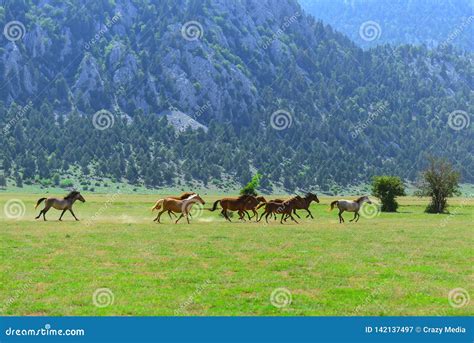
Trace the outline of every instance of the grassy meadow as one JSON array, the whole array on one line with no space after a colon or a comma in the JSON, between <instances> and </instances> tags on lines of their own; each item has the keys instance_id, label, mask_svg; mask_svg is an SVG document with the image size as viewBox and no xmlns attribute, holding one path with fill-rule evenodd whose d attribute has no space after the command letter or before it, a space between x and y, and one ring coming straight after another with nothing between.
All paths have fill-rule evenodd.
<instances>
[{"instance_id":1,"label":"grassy meadow","mask_svg":"<svg viewBox=\"0 0 474 343\"><path fill-rule=\"evenodd\" d=\"M345 213L346 224L339 224L336 211L328 212L328 205L333 198L321 198L321 203L310 206L315 219L305 219L305 214L300 210L300 224L272 221L268 224L251 221L227 223L217 212L206 211L218 196L203 195L206 210L195 211L190 226L184 220L176 225L164 214L161 224L154 223L150 208L158 197L154 195L84 195L87 202L74 204L75 215L82 221L75 222L69 212L65 214L62 222L57 221L61 211L49 210L46 221L33 219L42 207L35 211L34 206L39 194L0 193L0 261L0 310L2 315L309 315L468 315L474 314L472 301L459 307L449 305L448 292L460 287L473 297L473 227L474 199L460 198L450 199L450 215L430 215L423 212L427 199L407 197L399 199L401 205L398 213L381 213L372 218L361 217L358 223L349 223L353 214ZM20 201L20 217L12 218L14 209L12 199Z\"/></svg>"}]
</instances>

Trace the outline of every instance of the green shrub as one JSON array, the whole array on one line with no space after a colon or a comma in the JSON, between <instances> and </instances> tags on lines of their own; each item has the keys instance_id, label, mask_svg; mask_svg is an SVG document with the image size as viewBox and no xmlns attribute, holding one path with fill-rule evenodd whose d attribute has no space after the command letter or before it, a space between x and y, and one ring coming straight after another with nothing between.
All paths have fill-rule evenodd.
<instances>
[{"instance_id":1,"label":"green shrub","mask_svg":"<svg viewBox=\"0 0 474 343\"><path fill-rule=\"evenodd\" d=\"M396 212L398 205L395 199L398 196L405 196L405 189L402 181L399 177L393 176L374 176L372 184L372 194L380 199L382 203L382 212Z\"/></svg>"}]
</instances>

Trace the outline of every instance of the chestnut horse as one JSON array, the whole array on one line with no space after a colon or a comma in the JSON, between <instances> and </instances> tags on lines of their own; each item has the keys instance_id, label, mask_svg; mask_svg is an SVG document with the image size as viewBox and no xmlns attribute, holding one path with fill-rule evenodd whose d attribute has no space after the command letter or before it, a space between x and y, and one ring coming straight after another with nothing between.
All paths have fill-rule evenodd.
<instances>
[{"instance_id":1,"label":"chestnut horse","mask_svg":"<svg viewBox=\"0 0 474 343\"><path fill-rule=\"evenodd\" d=\"M267 200L262 196L254 197L253 196L249 196L249 201L244 204L244 209L238 211L240 221L241 220L245 220L245 216L244 213L246 213L248 217L249 221L250 220L255 216L256 220L258 219L258 213L256 210L257 204L258 206L261 202L266 204ZM251 217L248 211L250 210L254 213Z\"/></svg>"},{"instance_id":2,"label":"chestnut horse","mask_svg":"<svg viewBox=\"0 0 474 343\"><path fill-rule=\"evenodd\" d=\"M155 206L156 209L164 208L158 214L154 221L160 222L160 218L163 213L167 211L173 211L171 212L181 213L180 217L176 220L176 224L183 217L185 217L189 225L189 214L194 204L199 203L203 205L205 204L204 200L197 194L195 194L183 200L174 199L170 198L160 199Z\"/></svg>"},{"instance_id":3,"label":"chestnut horse","mask_svg":"<svg viewBox=\"0 0 474 343\"><path fill-rule=\"evenodd\" d=\"M39 219L42 213L44 221L46 221L45 215L49 210L52 207L58 210L63 210L59 218L60 222L66 210L69 210L77 222L79 220L75 215L72 209L72 207L75 201L78 200L84 203L85 201L80 192L76 191L72 191L62 199L56 198L40 198L37 202L35 208L36 209L42 201L46 200L45 203L45 207L43 208L35 219Z\"/></svg>"},{"instance_id":4,"label":"chestnut horse","mask_svg":"<svg viewBox=\"0 0 474 343\"><path fill-rule=\"evenodd\" d=\"M320 202L316 194L311 193L309 192L303 197L298 196L298 195L291 199L296 199L300 200L296 202L294 204L293 214L294 214L299 218L301 217L298 215L296 210L301 209L305 209L308 213L306 217L306 218L311 217L313 220L314 218L312 214L309 209L311 202L314 201L318 203ZM292 200L290 199L286 200L280 199L275 199L270 201L273 202L283 203L286 201ZM274 214L275 220L276 218L276 214ZM288 217L288 215L285 220L285 222ZM263 206L259 206L258 208L262 207Z\"/></svg>"},{"instance_id":5,"label":"chestnut horse","mask_svg":"<svg viewBox=\"0 0 474 343\"><path fill-rule=\"evenodd\" d=\"M273 202L271 201L261 205L259 207L265 206L264 211L260 217L257 221L260 221L263 217L265 215L266 222L268 223L268 217L272 214L276 215L277 214L282 214L281 218L280 223L283 224L283 220L285 216L290 218L297 223L298 223L292 216L293 211L297 205L297 203L301 201L301 197L297 196L295 197L283 202Z\"/></svg>"},{"instance_id":6,"label":"chestnut horse","mask_svg":"<svg viewBox=\"0 0 474 343\"><path fill-rule=\"evenodd\" d=\"M197 194L193 192L187 192L183 193L179 196L171 196L166 198L178 200L183 200L188 198L191 196ZM158 204L162 199L159 199L152 208L152 213L155 209L159 209ZM171 220L172 219L171 215L172 215L176 218L177 216L170 210L169 209L168 214Z\"/></svg>"},{"instance_id":7,"label":"chestnut horse","mask_svg":"<svg viewBox=\"0 0 474 343\"><path fill-rule=\"evenodd\" d=\"M233 211L238 211L242 219L242 214L248 209L254 210L255 208L260 202L257 198L251 195L242 195L236 198L233 197L225 198L215 201L211 210L209 211L215 211L217 208L217 204L218 206L219 202L222 208L221 214L229 221L231 221L227 213L228 210Z\"/></svg>"},{"instance_id":8,"label":"chestnut horse","mask_svg":"<svg viewBox=\"0 0 474 343\"><path fill-rule=\"evenodd\" d=\"M354 216L351 222L355 220L357 222L360 216L358 212L365 201L366 202L371 205L372 203L368 197L369 196L362 196L355 200L356 201L350 200L346 200L342 199L331 202L330 207L331 211L336 205L339 210L338 214L340 223L344 222L344 218L342 216L343 211L354 212Z\"/></svg>"}]
</instances>

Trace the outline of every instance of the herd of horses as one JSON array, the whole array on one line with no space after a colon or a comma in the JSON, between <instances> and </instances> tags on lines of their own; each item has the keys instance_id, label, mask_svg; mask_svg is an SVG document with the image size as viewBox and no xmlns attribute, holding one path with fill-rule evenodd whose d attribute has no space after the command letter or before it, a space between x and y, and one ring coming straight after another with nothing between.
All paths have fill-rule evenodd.
<instances>
[{"instance_id":1,"label":"herd of horses","mask_svg":"<svg viewBox=\"0 0 474 343\"><path fill-rule=\"evenodd\" d=\"M296 210L305 210L307 213L306 218L310 217L314 218L309 208L312 202L320 203L316 194L308 193L304 196L295 196L289 199L275 199L267 201L263 196L243 195L236 197L228 197L217 200L209 210L216 211L219 204L221 207L221 214L227 221L232 222L228 212L237 212L239 216L239 220L245 220L246 215L250 221L253 217L259 223L264 216L267 223L269 217L277 220L277 215L281 214L280 223L286 222L288 218L297 223L299 222L292 216L294 215L301 219ZM167 197L157 200L151 210L159 210L159 212L154 220L159 224L163 213L167 212L171 220L173 215L176 219L175 223L178 223L181 218L185 217L189 225L190 222L191 212L194 205L199 204L203 206L205 202L197 193L191 192L186 192L178 196ZM40 198L36 204L35 209L39 206L41 202L45 201L45 205L38 215L35 219L39 219L43 214L43 218L46 222L46 214L51 207L58 210L62 210L59 220L61 221L65 212L69 210L75 219L78 220L72 209L73 204L77 200L85 203L85 200L79 191L71 191L68 195L63 198ZM359 212L364 202L372 203L367 196L362 196L355 200L346 200L342 199L331 202L330 206L330 210L336 207L339 209L339 223L345 222L342 213L346 211L354 213L354 217L350 221L358 221L360 216ZM258 210L263 207L263 212L259 215ZM176 214L181 214L178 218Z\"/></svg>"}]
</instances>

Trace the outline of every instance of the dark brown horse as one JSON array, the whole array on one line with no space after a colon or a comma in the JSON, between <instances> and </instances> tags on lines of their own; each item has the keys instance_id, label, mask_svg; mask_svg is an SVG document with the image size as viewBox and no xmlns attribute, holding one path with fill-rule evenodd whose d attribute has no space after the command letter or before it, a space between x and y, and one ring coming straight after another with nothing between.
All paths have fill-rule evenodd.
<instances>
[{"instance_id":1,"label":"dark brown horse","mask_svg":"<svg viewBox=\"0 0 474 343\"><path fill-rule=\"evenodd\" d=\"M183 200L188 198L191 196L197 194L193 192L185 192L178 196L173 196L167 197L168 199ZM161 207L156 207L162 202L160 201L164 199L159 199L152 208L152 213L156 208L156 210L160 208ZM173 215L176 219L177 217L174 212L173 213L170 209L168 212L168 214L171 220L172 219L171 215ZM190 216L192 215L190 214L189 214Z\"/></svg>"},{"instance_id":2,"label":"dark brown horse","mask_svg":"<svg viewBox=\"0 0 474 343\"><path fill-rule=\"evenodd\" d=\"M214 202L212 209L209 210L214 212L217 208L219 202L222 208L221 213L228 221L231 221L226 211L239 211L239 215L248 209L254 209L260 202L256 197L249 195L242 195L238 197L230 197L221 199Z\"/></svg>"},{"instance_id":3,"label":"dark brown horse","mask_svg":"<svg viewBox=\"0 0 474 343\"><path fill-rule=\"evenodd\" d=\"M265 219L268 224L268 217L273 214L282 214L281 218L280 223L283 224L283 220L286 216L290 218L297 223L299 223L293 218L292 214L295 207L298 202L301 201L301 197L298 196L283 202L273 202L271 201L261 205L259 207L265 206L264 211L260 217L257 221L260 221L265 214Z\"/></svg>"},{"instance_id":4,"label":"dark brown horse","mask_svg":"<svg viewBox=\"0 0 474 343\"><path fill-rule=\"evenodd\" d=\"M35 219L39 219L42 213L43 215L43 219L46 221L45 215L49 210L52 207L58 210L62 210L59 220L60 222L66 210L69 210L77 222L79 220L75 215L72 209L72 207L75 201L78 200L82 202L86 201L78 191L71 191L67 196L62 199L56 198L40 198L37 202L35 208L36 209L42 201L46 200L45 203L45 207L41 210L39 214Z\"/></svg>"},{"instance_id":5,"label":"dark brown horse","mask_svg":"<svg viewBox=\"0 0 474 343\"><path fill-rule=\"evenodd\" d=\"M296 211L297 209L306 210L308 213L306 217L306 218L311 217L313 220L314 218L312 214L309 209L311 202L314 201L318 204L320 202L316 194L310 193L309 191L304 197L300 197L301 201L298 201L295 205L293 212L298 218L300 218Z\"/></svg>"}]
</instances>

